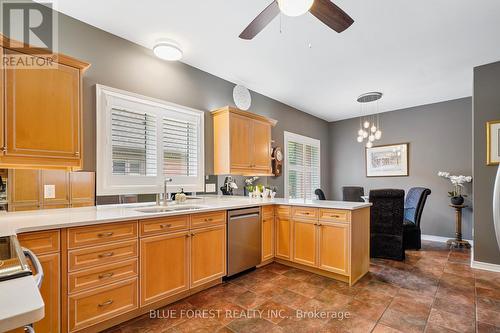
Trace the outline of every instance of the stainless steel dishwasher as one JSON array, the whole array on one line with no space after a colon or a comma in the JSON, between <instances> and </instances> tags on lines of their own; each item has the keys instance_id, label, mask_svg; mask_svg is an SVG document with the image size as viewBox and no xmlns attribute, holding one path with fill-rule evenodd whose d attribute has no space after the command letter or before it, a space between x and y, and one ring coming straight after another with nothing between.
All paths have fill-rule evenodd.
<instances>
[{"instance_id":1,"label":"stainless steel dishwasher","mask_svg":"<svg viewBox=\"0 0 500 333\"><path fill-rule=\"evenodd\" d=\"M228 211L227 228L228 235L227 240L227 276L231 276L256 266L261 262L261 230L260 207L232 210Z\"/></svg>"}]
</instances>

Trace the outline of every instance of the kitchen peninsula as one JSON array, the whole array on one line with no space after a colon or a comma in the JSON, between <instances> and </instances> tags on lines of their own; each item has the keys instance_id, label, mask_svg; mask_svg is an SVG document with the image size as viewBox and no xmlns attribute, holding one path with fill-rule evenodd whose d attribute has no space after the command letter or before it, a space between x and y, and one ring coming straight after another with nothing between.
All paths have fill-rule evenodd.
<instances>
[{"instance_id":1,"label":"kitchen peninsula","mask_svg":"<svg viewBox=\"0 0 500 333\"><path fill-rule=\"evenodd\" d=\"M44 295L46 313L57 317L51 322L58 323L68 332L101 330L178 300L220 283L226 274L226 211L250 207L261 207L262 265L275 261L353 284L369 271L369 221L370 203L275 199L253 199L242 197L207 196L184 204L171 204L165 208L148 203L6 213L0 217L0 236L17 234L22 245L31 249L43 260L51 260L52 269L44 284L58 291L61 295Z\"/></svg>"}]
</instances>

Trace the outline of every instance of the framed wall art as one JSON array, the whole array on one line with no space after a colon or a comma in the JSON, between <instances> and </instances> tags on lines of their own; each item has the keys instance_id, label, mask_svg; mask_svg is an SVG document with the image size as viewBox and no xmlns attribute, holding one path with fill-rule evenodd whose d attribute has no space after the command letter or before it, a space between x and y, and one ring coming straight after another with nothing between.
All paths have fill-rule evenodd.
<instances>
[{"instance_id":1,"label":"framed wall art","mask_svg":"<svg viewBox=\"0 0 500 333\"><path fill-rule=\"evenodd\" d=\"M486 124L487 128L486 133L487 131L487 165L498 165L500 162L500 120L496 121L491 121Z\"/></svg>"},{"instance_id":2,"label":"framed wall art","mask_svg":"<svg viewBox=\"0 0 500 333\"><path fill-rule=\"evenodd\" d=\"M377 146L370 148L366 148L365 154L366 172L366 177L394 177L409 176L409 143L403 143L399 144Z\"/></svg>"}]
</instances>

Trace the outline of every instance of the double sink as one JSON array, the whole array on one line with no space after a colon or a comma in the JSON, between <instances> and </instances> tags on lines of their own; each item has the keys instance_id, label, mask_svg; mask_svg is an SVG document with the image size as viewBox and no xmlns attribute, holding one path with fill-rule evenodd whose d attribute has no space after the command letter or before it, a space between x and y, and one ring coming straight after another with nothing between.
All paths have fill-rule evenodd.
<instances>
[{"instance_id":1,"label":"double sink","mask_svg":"<svg viewBox=\"0 0 500 333\"><path fill-rule=\"evenodd\" d=\"M173 205L171 206L157 206L138 209L134 209L137 211L143 213L156 213L171 212L188 211L192 211L207 208L207 206L195 205Z\"/></svg>"}]
</instances>

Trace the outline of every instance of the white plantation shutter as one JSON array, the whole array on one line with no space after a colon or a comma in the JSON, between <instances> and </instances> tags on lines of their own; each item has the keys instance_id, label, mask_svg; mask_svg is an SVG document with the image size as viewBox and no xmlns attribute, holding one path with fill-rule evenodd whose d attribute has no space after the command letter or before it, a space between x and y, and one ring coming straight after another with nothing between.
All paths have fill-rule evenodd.
<instances>
[{"instance_id":1,"label":"white plantation shutter","mask_svg":"<svg viewBox=\"0 0 500 333\"><path fill-rule=\"evenodd\" d=\"M314 189L320 188L320 142L314 139L287 132L285 132L285 156L286 160L285 175L286 182L285 187L285 194L287 198L296 199L315 199Z\"/></svg>"},{"instance_id":2,"label":"white plantation shutter","mask_svg":"<svg viewBox=\"0 0 500 333\"><path fill-rule=\"evenodd\" d=\"M164 118L163 121L163 173L167 176L175 176L198 177L199 158L198 154L199 142L199 132L197 123L194 121L186 121L169 118Z\"/></svg>"},{"instance_id":3,"label":"white plantation shutter","mask_svg":"<svg viewBox=\"0 0 500 333\"><path fill-rule=\"evenodd\" d=\"M172 178L168 188L172 191L177 191L182 188L187 192L204 191L204 112L164 101L108 87L97 85L96 91L97 101L96 135L97 141L96 185L97 195L140 194L152 194L162 192L166 176Z\"/></svg>"},{"instance_id":4,"label":"white plantation shutter","mask_svg":"<svg viewBox=\"0 0 500 333\"><path fill-rule=\"evenodd\" d=\"M112 175L137 176L156 176L157 170L157 159L156 116L127 110L112 109L111 113Z\"/></svg>"}]
</instances>

